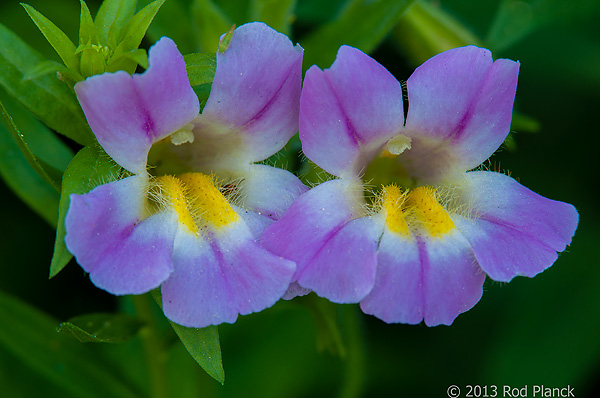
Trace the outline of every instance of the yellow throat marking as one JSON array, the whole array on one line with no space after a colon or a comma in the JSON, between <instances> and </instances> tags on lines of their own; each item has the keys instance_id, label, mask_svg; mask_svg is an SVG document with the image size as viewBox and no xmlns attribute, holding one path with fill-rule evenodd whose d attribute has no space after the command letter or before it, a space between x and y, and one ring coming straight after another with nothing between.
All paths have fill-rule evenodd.
<instances>
[{"instance_id":1,"label":"yellow throat marking","mask_svg":"<svg viewBox=\"0 0 600 398\"><path fill-rule=\"evenodd\" d=\"M399 187L392 185L383 186L383 202L382 207L385 214L387 227L393 232L404 235L409 236L410 232L403 207L407 197L407 191L402 192Z\"/></svg>"},{"instance_id":2,"label":"yellow throat marking","mask_svg":"<svg viewBox=\"0 0 600 398\"><path fill-rule=\"evenodd\" d=\"M423 231L434 237L439 237L446 234L455 228L454 224L445 208L439 203L436 190L430 187L419 187L412 190L403 192L397 187L393 185L388 185L383 188L383 202L382 209L385 213L386 221L387 226L392 232L408 236L418 228Z\"/></svg>"},{"instance_id":3,"label":"yellow throat marking","mask_svg":"<svg viewBox=\"0 0 600 398\"><path fill-rule=\"evenodd\" d=\"M175 210L179 218L179 222L187 227L190 232L197 234L200 227L206 224L215 227L220 228L238 220L239 218L225 197L216 186L216 182L213 177L200 173L186 173L177 177L169 176L162 176L157 178L157 182L161 185L164 197L169 205Z\"/></svg>"}]
</instances>

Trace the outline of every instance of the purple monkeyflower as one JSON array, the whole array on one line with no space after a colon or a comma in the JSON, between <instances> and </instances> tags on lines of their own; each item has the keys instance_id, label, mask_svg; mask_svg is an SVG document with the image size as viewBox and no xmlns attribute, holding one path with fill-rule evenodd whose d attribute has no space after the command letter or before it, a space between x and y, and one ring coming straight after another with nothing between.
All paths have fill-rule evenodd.
<instances>
[{"instance_id":1,"label":"purple monkeyflower","mask_svg":"<svg viewBox=\"0 0 600 398\"><path fill-rule=\"evenodd\" d=\"M216 74L208 101L200 116L198 99L188 81L184 60L171 40L163 37L150 49L148 69L143 74L131 76L124 72L109 73L89 78L74 87L89 123L101 146L131 176L96 187L87 194L73 195L66 219L66 244L95 285L114 294L140 294L161 286L163 309L169 319L184 326L199 327L235 321L238 315L260 311L274 304L286 292L295 268L294 263L266 251L257 242L265 227L274 221L306 188L290 172L255 163L277 152L298 129L298 114L301 80L302 48L294 46L287 37L260 23L250 23L236 29L226 50L217 54ZM147 165L152 144L152 168Z\"/></svg>"},{"instance_id":2,"label":"purple monkeyflower","mask_svg":"<svg viewBox=\"0 0 600 398\"><path fill-rule=\"evenodd\" d=\"M501 173L474 170L501 145L509 132L517 83L519 63L504 59L493 61L489 50L470 46L447 51L432 58L419 67L407 81L408 115L404 122L401 85L384 67L357 49L342 45L331 68L323 71L314 65L306 73L300 107L300 136L305 154L320 167L338 178L321 184L301 196L276 223L266 228L261 241L269 250L297 262L294 281L339 304L360 302L362 310L389 323L418 323L424 320L427 325L451 324L456 317L479 302L486 274L494 280L507 282L519 275L532 277L552 265L571 240L578 222L578 214L573 206L539 196ZM369 202L369 184L377 184Z\"/></svg>"}]
</instances>

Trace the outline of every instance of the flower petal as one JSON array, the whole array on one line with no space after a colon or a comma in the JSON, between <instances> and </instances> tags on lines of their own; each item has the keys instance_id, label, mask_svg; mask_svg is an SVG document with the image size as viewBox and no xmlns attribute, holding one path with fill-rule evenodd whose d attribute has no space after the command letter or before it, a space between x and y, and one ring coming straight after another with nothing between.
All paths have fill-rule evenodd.
<instances>
[{"instance_id":1,"label":"flower petal","mask_svg":"<svg viewBox=\"0 0 600 398\"><path fill-rule=\"evenodd\" d=\"M377 255L377 261L376 278L374 286L369 295L360 302L360 306L363 312L377 317L387 323L398 323L417 324L422 322L424 314L422 269L419 251L416 240L403 238L397 234L386 231L382 236Z\"/></svg>"},{"instance_id":2,"label":"flower petal","mask_svg":"<svg viewBox=\"0 0 600 398\"><path fill-rule=\"evenodd\" d=\"M296 262L297 270L294 280L320 249L331 234L350 220L360 215L362 211L362 204L358 198L362 198L362 184L359 190L353 183L340 179L325 182L310 190L298 198L281 218L266 229L261 239L261 243L266 249L275 254Z\"/></svg>"},{"instance_id":3,"label":"flower petal","mask_svg":"<svg viewBox=\"0 0 600 398\"><path fill-rule=\"evenodd\" d=\"M263 23L254 22L243 25L235 30L226 52L217 52L217 67L210 95L199 121L199 126L195 131L197 136L204 136L203 130L221 129L220 134L239 134L244 142L243 152L238 155L250 162L263 160L280 150L298 130L298 112L301 84L303 50L299 46L295 46L285 35L277 32Z\"/></svg>"},{"instance_id":4,"label":"flower petal","mask_svg":"<svg viewBox=\"0 0 600 398\"><path fill-rule=\"evenodd\" d=\"M312 290L301 287L297 282L293 282L289 285L288 289L281 299L286 300L290 300L296 297L300 296L304 296L310 293L311 291Z\"/></svg>"},{"instance_id":5,"label":"flower petal","mask_svg":"<svg viewBox=\"0 0 600 398\"><path fill-rule=\"evenodd\" d=\"M209 241L180 230L175 241L173 257L174 271L171 277L161 287L163 310L166 316L171 320L182 325L192 327L204 327L212 324L227 323L234 323L239 313L231 299L226 278L220 265L218 257L211 247Z\"/></svg>"},{"instance_id":6,"label":"flower petal","mask_svg":"<svg viewBox=\"0 0 600 398\"><path fill-rule=\"evenodd\" d=\"M468 46L447 51L432 58L416 69L407 82L409 106L404 134L413 138L413 149L404 155L410 163L415 162L419 166L413 166L412 175L425 173L428 163L435 157L440 157L440 152L449 151L444 157L448 157L448 165L435 165L451 168L461 172L476 167L489 157L501 144L509 133L519 68L519 63L504 59L493 61L489 50L472 46Z\"/></svg>"},{"instance_id":7,"label":"flower petal","mask_svg":"<svg viewBox=\"0 0 600 398\"><path fill-rule=\"evenodd\" d=\"M252 210L273 219L278 219L300 195L309 189L296 177L289 171L261 164L251 164L242 171L243 180L241 185L240 194L243 199L243 204L245 208Z\"/></svg>"},{"instance_id":8,"label":"flower petal","mask_svg":"<svg viewBox=\"0 0 600 398\"><path fill-rule=\"evenodd\" d=\"M361 303L361 309L366 313L374 315L388 323L397 322L415 324L424 319L427 326L435 326L441 324L450 325L458 315L470 309L479 301L483 292L482 287L486 276L477 266L469 244L463 236L456 230L440 238L421 236L416 239L402 237L386 230L382 237L379 249L376 282L371 292Z\"/></svg>"},{"instance_id":9,"label":"flower petal","mask_svg":"<svg viewBox=\"0 0 600 398\"><path fill-rule=\"evenodd\" d=\"M174 213L170 212L159 213L141 221L144 213L144 202L147 186L147 176L133 176L103 185L84 195L71 195L69 208L66 218L66 235L65 240L67 247L85 271L89 273L92 281L96 286L116 295L144 293L160 285L172 272L171 257L177 222Z\"/></svg>"},{"instance_id":10,"label":"flower petal","mask_svg":"<svg viewBox=\"0 0 600 398\"><path fill-rule=\"evenodd\" d=\"M91 128L102 147L118 164L133 173L141 173L145 170L148 151L153 143L167 136L188 124L199 114L199 102L189 83L184 61L175 44L171 39L163 37L149 51L149 67L144 74L131 76L122 71L93 76L75 85L75 91Z\"/></svg>"},{"instance_id":11,"label":"flower petal","mask_svg":"<svg viewBox=\"0 0 600 398\"><path fill-rule=\"evenodd\" d=\"M237 206L230 204L235 212L240 216L248 228L254 240L258 240L262 235L266 227L274 223L273 219L254 211L250 210Z\"/></svg>"},{"instance_id":12,"label":"flower petal","mask_svg":"<svg viewBox=\"0 0 600 398\"><path fill-rule=\"evenodd\" d=\"M306 74L300 104L300 136L305 154L313 161L328 172L337 176L342 176L346 174L358 175L383 144L399 132L403 124L402 90L399 82L380 64L359 50L348 46L341 46L331 68L324 71L315 66L311 67Z\"/></svg>"},{"instance_id":13,"label":"flower petal","mask_svg":"<svg viewBox=\"0 0 600 398\"><path fill-rule=\"evenodd\" d=\"M217 234L210 238L194 235L181 231L177 237L173 256L174 270L172 275L162 286L163 310L168 318L181 325L199 328L222 323L233 323L239 314L243 315L263 310L271 306L285 294L295 269L294 263L271 254L255 243L243 222L238 222L223 234Z\"/></svg>"},{"instance_id":14,"label":"flower petal","mask_svg":"<svg viewBox=\"0 0 600 398\"><path fill-rule=\"evenodd\" d=\"M493 280L508 281L517 275L533 276L551 266L557 258L556 252L563 251L570 242L578 225L578 213L572 205L542 197L521 185L511 178L499 173L479 171L467 173L467 182L465 187L461 189L462 200L473 205L472 220L457 218L457 226L469 241L482 268Z\"/></svg>"},{"instance_id":15,"label":"flower petal","mask_svg":"<svg viewBox=\"0 0 600 398\"><path fill-rule=\"evenodd\" d=\"M483 284L485 280L485 274L478 266L468 241L457 231L441 239L422 239L423 244L420 248L424 282L424 320L427 326L435 326L441 324L450 325L458 315L472 308L480 299L483 293Z\"/></svg>"},{"instance_id":16,"label":"flower petal","mask_svg":"<svg viewBox=\"0 0 600 398\"><path fill-rule=\"evenodd\" d=\"M377 245L382 232L382 225L371 217L362 217L350 221L329 233L321 243L321 246L299 273L298 282L302 287L310 289L319 295L337 303L356 303L363 299L371 290L375 281L375 273L377 261Z\"/></svg>"}]
</instances>

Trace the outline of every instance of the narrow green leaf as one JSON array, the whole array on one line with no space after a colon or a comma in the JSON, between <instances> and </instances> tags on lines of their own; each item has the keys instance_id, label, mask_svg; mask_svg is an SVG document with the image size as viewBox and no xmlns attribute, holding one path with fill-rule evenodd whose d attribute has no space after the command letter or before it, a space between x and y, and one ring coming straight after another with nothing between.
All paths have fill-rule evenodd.
<instances>
[{"instance_id":1,"label":"narrow green leaf","mask_svg":"<svg viewBox=\"0 0 600 398\"><path fill-rule=\"evenodd\" d=\"M441 8L433 5L426 1L416 1L401 17L393 32L393 37L402 48L403 52L413 65L417 66L433 56L450 49L468 45L476 45L481 46L481 40L465 26Z\"/></svg>"},{"instance_id":2,"label":"narrow green leaf","mask_svg":"<svg viewBox=\"0 0 600 398\"><path fill-rule=\"evenodd\" d=\"M378 45L390 31L413 0L381 0L377 1L365 0L349 0L337 18L323 25L304 38L300 43L305 50L304 63L306 67L316 64L322 67L328 67L333 61L339 47L343 44L354 46L367 53L375 49Z\"/></svg>"},{"instance_id":3,"label":"narrow green leaf","mask_svg":"<svg viewBox=\"0 0 600 398\"><path fill-rule=\"evenodd\" d=\"M222 384L224 383L225 374L222 364L222 360L218 329L216 325L203 328L188 328L169 321L175 332L178 336L186 349L194 359L209 375ZM159 289L151 291L152 295L162 309L162 297Z\"/></svg>"},{"instance_id":4,"label":"narrow green leaf","mask_svg":"<svg viewBox=\"0 0 600 398\"><path fill-rule=\"evenodd\" d=\"M56 332L56 321L26 304L0 291L0 344L34 371L76 397L139 397L139 392L134 391L122 381L119 374L115 372L96 355L84 345Z\"/></svg>"},{"instance_id":5,"label":"narrow green leaf","mask_svg":"<svg viewBox=\"0 0 600 398\"><path fill-rule=\"evenodd\" d=\"M38 174L43 179L56 190L60 192L60 181L56 179L57 174L59 177L61 173L55 170L49 171L44 166L31 151L27 143L23 134L18 129L10 115L9 115L1 101L0 102L0 113L2 116L25 158L29 164Z\"/></svg>"},{"instance_id":6,"label":"narrow green leaf","mask_svg":"<svg viewBox=\"0 0 600 398\"><path fill-rule=\"evenodd\" d=\"M107 72L115 72L119 70L124 70L131 74L135 71L136 66L139 65L145 69L149 68L148 67L148 58L147 53L145 49L137 49L123 54L118 57L112 59L107 66Z\"/></svg>"},{"instance_id":7,"label":"narrow green leaf","mask_svg":"<svg viewBox=\"0 0 600 398\"><path fill-rule=\"evenodd\" d=\"M0 373L0 385L2 389L2 397L33 397L56 398L65 398L65 391L45 379L38 377L34 374L32 374L31 369L0 344L0 369L3 369Z\"/></svg>"},{"instance_id":8,"label":"narrow green leaf","mask_svg":"<svg viewBox=\"0 0 600 398\"><path fill-rule=\"evenodd\" d=\"M19 126L20 131L25 134L27 144L33 153L42 164L47 164L60 172L61 176L74 155L73 151L52 131L49 129L13 98L7 95L4 89L0 88L0 98L8 112L14 120L15 124Z\"/></svg>"},{"instance_id":9,"label":"narrow green leaf","mask_svg":"<svg viewBox=\"0 0 600 398\"><path fill-rule=\"evenodd\" d=\"M194 30L190 10L190 6L187 0L181 1L166 1L148 29L146 36L150 42L155 42L161 37L166 36L170 37L178 46L180 52L185 53L198 51L195 40L195 34L191 34ZM147 0L141 0L139 4L148 5L151 1Z\"/></svg>"},{"instance_id":10,"label":"narrow green leaf","mask_svg":"<svg viewBox=\"0 0 600 398\"><path fill-rule=\"evenodd\" d=\"M49 74L56 76L57 72L61 74L63 79L69 80L69 84L74 85L77 81L82 79L79 75L74 73L64 65L54 61L46 60L41 62L33 67L29 69L23 78L24 81L36 79Z\"/></svg>"},{"instance_id":11,"label":"narrow green leaf","mask_svg":"<svg viewBox=\"0 0 600 398\"><path fill-rule=\"evenodd\" d=\"M0 121L0 170L0 174L14 193L52 226L56 227L59 195L55 188L48 184L31 166L28 162L14 137L14 133L10 131L9 125ZM73 156L72 151L50 130L12 98L0 87L0 100L3 104L7 112L25 135L25 142L40 164L53 180L60 181L60 176Z\"/></svg>"},{"instance_id":12,"label":"narrow green leaf","mask_svg":"<svg viewBox=\"0 0 600 398\"><path fill-rule=\"evenodd\" d=\"M226 52L230 45L233 35L234 32L236 28L236 26L234 23L229 29L220 39L218 48L218 52L222 54Z\"/></svg>"},{"instance_id":13,"label":"narrow green leaf","mask_svg":"<svg viewBox=\"0 0 600 398\"><path fill-rule=\"evenodd\" d=\"M289 35L291 31L291 24L294 18L293 12L296 6L296 0L251 0L250 5L250 19L256 21L261 21L266 23L274 29L287 35Z\"/></svg>"},{"instance_id":14,"label":"narrow green leaf","mask_svg":"<svg viewBox=\"0 0 600 398\"><path fill-rule=\"evenodd\" d=\"M194 359L209 375L222 384L224 383L224 370L222 364L221 351L218 330L217 326L211 326L199 329L185 327L171 322L172 327L182 342L186 349Z\"/></svg>"},{"instance_id":15,"label":"narrow green leaf","mask_svg":"<svg viewBox=\"0 0 600 398\"><path fill-rule=\"evenodd\" d=\"M82 342L93 342L118 343L126 341L134 337L145 323L131 315L123 313L118 314L102 313L97 314L88 314L71 318L69 321L61 323L57 329L57 332L70 336Z\"/></svg>"},{"instance_id":16,"label":"narrow green leaf","mask_svg":"<svg viewBox=\"0 0 600 398\"><path fill-rule=\"evenodd\" d=\"M79 45L86 44L99 44L98 35L98 30L92 18L88 7L84 0L80 0L81 6L80 20L79 35Z\"/></svg>"},{"instance_id":17,"label":"narrow green leaf","mask_svg":"<svg viewBox=\"0 0 600 398\"><path fill-rule=\"evenodd\" d=\"M134 50L137 50L149 26L160 8L163 4L165 0L156 0L142 9L129 20L123 31L122 40L118 45L114 53L113 58L117 58Z\"/></svg>"},{"instance_id":18,"label":"narrow green leaf","mask_svg":"<svg viewBox=\"0 0 600 398\"><path fill-rule=\"evenodd\" d=\"M553 24L566 24L574 20L580 20L584 16L597 15L600 4L597 0L579 0L575 8L572 3L559 0L503 0L499 6L492 24L485 40L486 46L492 49L494 53L505 50L538 29Z\"/></svg>"},{"instance_id":19,"label":"narrow green leaf","mask_svg":"<svg viewBox=\"0 0 600 398\"><path fill-rule=\"evenodd\" d=\"M538 133L542 128L541 124L537 119L525 114L515 111L512 118L511 125L511 130L521 133Z\"/></svg>"},{"instance_id":20,"label":"narrow green leaf","mask_svg":"<svg viewBox=\"0 0 600 398\"><path fill-rule=\"evenodd\" d=\"M54 249L54 253L51 262L49 278L52 278L65 267L72 257L64 244L65 230L64 222L69 206L71 194L80 194L87 193L96 186L118 178L120 173L120 167L109 158L105 153L95 146L88 146L79 151L69 164L63 176L58 215L57 231Z\"/></svg>"},{"instance_id":21,"label":"narrow green leaf","mask_svg":"<svg viewBox=\"0 0 600 398\"><path fill-rule=\"evenodd\" d=\"M95 48L85 48L81 53L81 73L84 78L95 75L104 73L106 68L105 60L102 54Z\"/></svg>"},{"instance_id":22,"label":"narrow green leaf","mask_svg":"<svg viewBox=\"0 0 600 398\"><path fill-rule=\"evenodd\" d=\"M98 33L100 44L107 45L111 48L115 48L124 28L135 12L136 0L105 0L101 5L96 16L95 23Z\"/></svg>"},{"instance_id":23,"label":"narrow green leaf","mask_svg":"<svg viewBox=\"0 0 600 398\"><path fill-rule=\"evenodd\" d=\"M192 86L204 84L213 82L216 68L216 57L214 54L196 53L184 55L188 77Z\"/></svg>"},{"instance_id":24,"label":"narrow green leaf","mask_svg":"<svg viewBox=\"0 0 600 398\"><path fill-rule=\"evenodd\" d=\"M79 60L75 53L75 46L68 36L53 23L32 7L27 4L21 3L30 17L69 69L75 71L79 71Z\"/></svg>"},{"instance_id":25,"label":"narrow green leaf","mask_svg":"<svg viewBox=\"0 0 600 398\"><path fill-rule=\"evenodd\" d=\"M196 35L199 46L202 52L211 53L216 53L219 47L219 39L221 35L229 30L233 23L221 9L211 0L194 0L191 9L194 27L196 28Z\"/></svg>"},{"instance_id":26,"label":"narrow green leaf","mask_svg":"<svg viewBox=\"0 0 600 398\"><path fill-rule=\"evenodd\" d=\"M44 122L49 127L81 144L91 144L95 140L74 94L67 85L53 76L48 75L26 81L22 81L32 66L40 64L45 59L26 44L16 35L0 23L0 83L11 95L17 99L31 112Z\"/></svg>"},{"instance_id":27,"label":"narrow green leaf","mask_svg":"<svg viewBox=\"0 0 600 398\"><path fill-rule=\"evenodd\" d=\"M0 161L0 175L13 192L47 222L52 226L56 225L59 196L55 189L47 183L31 168L9 130L4 123L0 123Z\"/></svg>"}]
</instances>

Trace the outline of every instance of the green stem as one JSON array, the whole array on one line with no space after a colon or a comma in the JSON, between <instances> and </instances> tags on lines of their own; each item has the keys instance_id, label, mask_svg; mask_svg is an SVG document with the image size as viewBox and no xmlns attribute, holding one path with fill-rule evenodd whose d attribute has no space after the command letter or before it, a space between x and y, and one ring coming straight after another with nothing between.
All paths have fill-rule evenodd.
<instances>
[{"instance_id":1,"label":"green stem","mask_svg":"<svg viewBox=\"0 0 600 398\"><path fill-rule=\"evenodd\" d=\"M342 322L347 348L345 360L345 372L344 377L339 395L340 398L353 398L363 396L365 377L365 367L366 355L363 337L361 330L361 313L357 305L345 305L341 307L343 316Z\"/></svg>"},{"instance_id":2,"label":"green stem","mask_svg":"<svg viewBox=\"0 0 600 398\"><path fill-rule=\"evenodd\" d=\"M154 301L150 294L131 296L137 315L146 323L146 327L141 330L140 335L146 356L146 361L148 368L148 374L151 390L149 395L153 398L168 398L168 394L165 363L166 357L158 332L156 319L153 313L152 306Z\"/></svg>"}]
</instances>

